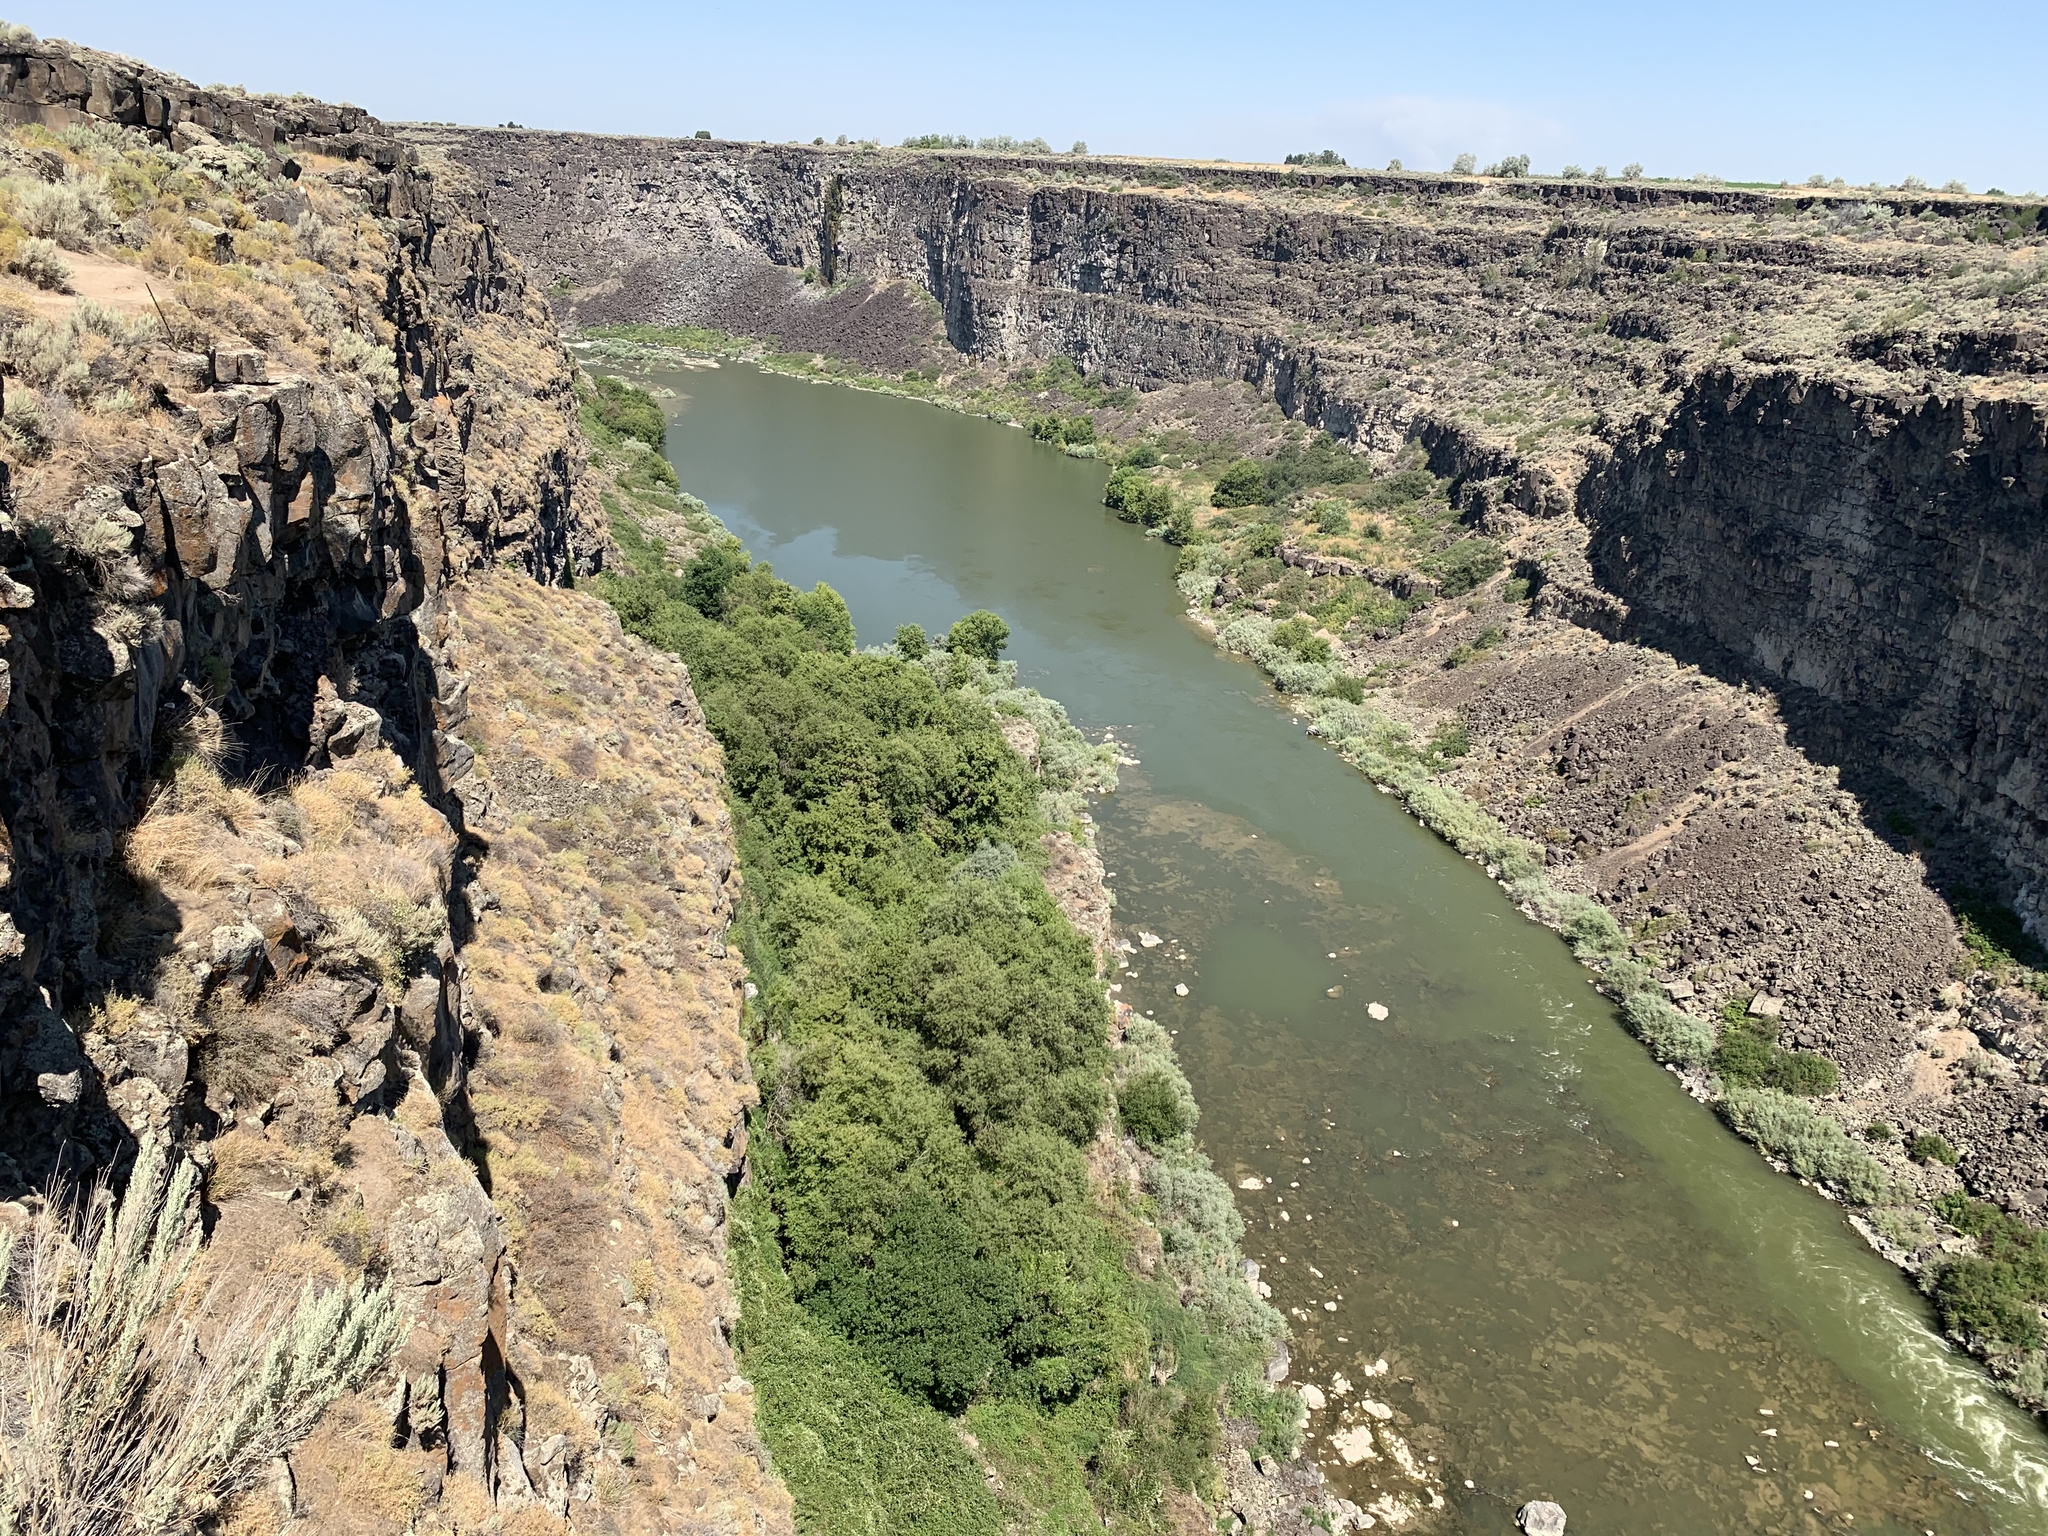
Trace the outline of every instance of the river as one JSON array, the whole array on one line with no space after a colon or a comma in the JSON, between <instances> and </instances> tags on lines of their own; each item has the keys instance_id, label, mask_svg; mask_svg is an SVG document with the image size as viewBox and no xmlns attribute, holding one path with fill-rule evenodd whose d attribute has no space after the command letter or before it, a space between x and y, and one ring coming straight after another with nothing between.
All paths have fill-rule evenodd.
<instances>
[{"instance_id":1,"label":"river","mask_svg":"<svg viewBox=\"0 0 2048 1536\"><path fill-rule=\"evenodd\" d=\"M1121 995L1171 1028L1204 1111L1199 1138L1232 1186L1257 1174L1273 1183L1238 1195L1246 1242L1293 1322L1294 1380L1327 1385L1340 1370L1369 1388L1412 1421L1411 1444L1438 1459L1451 1503L1439 1530L1506 1533L1521 1501L1555 1498L1578 1532L2037 1532L2048 1528L2048 1440L1929 1328L1925 1304L1821 1196L1772 1171L1648 1059L1555 936L1523 919L1479 869L1425 831L1290 718L1252 666L1217 652L1188 618L1170 577L1175 553L1100 507L1104 472L1000 426L910 402L728 365L653 376L674 392L668 454L683 482L784 578L841 591L867 644L912 621L936 632L982 606L1006 616L1024 681L1061 700L1092 737L1109 730L1138 762L1095 811L1123 934L1149 930L1167 941L1133 955ZM1313 1420L1314 1449L1339 1489L1359 1498L1400 1479L1384 1461L1344 1469L1326 1447L1335 1413Z\"/></svg>"}]
</instances>

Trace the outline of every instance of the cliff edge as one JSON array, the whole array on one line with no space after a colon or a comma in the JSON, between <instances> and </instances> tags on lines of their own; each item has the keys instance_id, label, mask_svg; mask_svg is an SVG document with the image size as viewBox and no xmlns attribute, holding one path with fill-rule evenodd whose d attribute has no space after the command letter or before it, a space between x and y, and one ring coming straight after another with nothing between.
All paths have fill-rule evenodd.
<instances>
[{"instance_id":1,"label":"cliff edge","mask_svg":"<svg viewBox=\"0 0 2048 1536\"><path fill-rule=\"evenodd\" d=\"M402 1322L395 1355L257 1487L231 1485L233 1528L787 1530L789 1505L764 1468L730 1349L722 1229L753 1091L738 1033L739 970L720 942L737 889L720 762L682 667L624 636L603 605L560 588L598 569L609 547L578 417L574 365L464 172L422 164L361 110L196 86L140 63L10 31L0 42L0 563L0 1218L19 1229L43 1197L101 1175L120 1185L139 1141L168 1142L202 1169L210 1309L262 1278L388 1281Z\"/></svg>"}]
</instances>

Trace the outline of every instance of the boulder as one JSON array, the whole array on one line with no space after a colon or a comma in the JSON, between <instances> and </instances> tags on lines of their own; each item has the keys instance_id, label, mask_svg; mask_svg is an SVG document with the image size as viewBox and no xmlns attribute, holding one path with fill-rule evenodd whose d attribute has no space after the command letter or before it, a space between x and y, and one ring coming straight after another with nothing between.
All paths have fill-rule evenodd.
<instances>
[{"instance_id":1,"label":"boulder","mask_svg":"<svg viewBox=\"0 0 2048 1536\"><path fill-rule=\"evenodd\" d=\"M1266 1380L1274 1384L1286 1380L1290 1366L1289 1353L1284 1342L1275 1346L1275 1352L1266 1365L1265 1372Z\"/></svg>"},{"instance_id":2,"label":"boulder","mask_svg":"<svg viewBox=\"0 0 2048 1536\"><path fill-rule=\"evenodd\" d=\"M1377 1458L1370 1427L1362 1424L1344 1429L1332 1437L1330 1444L1346 1466L1354 1466L1363 1461Z\"/></svg>"},{"instance_id":3,"label":"boulder","mask_svg":"<svg viewBox=\"0 0 2048 1536\"><path fill-rule=\"evenodd\" d=\"M1567 1515L1560 1505L1549 1501L1530 1501L1518 1510L1516 1518L1519 1528L1528 1536L1565 1536Z\"/></svg>"}]
</instances>

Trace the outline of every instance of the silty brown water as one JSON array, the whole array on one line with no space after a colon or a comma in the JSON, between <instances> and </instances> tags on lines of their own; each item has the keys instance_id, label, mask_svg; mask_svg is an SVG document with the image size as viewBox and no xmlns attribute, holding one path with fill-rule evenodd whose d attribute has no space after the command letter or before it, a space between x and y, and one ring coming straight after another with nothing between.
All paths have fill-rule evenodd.
<instances>
[{"instance_id":1,"label":"silty brown water","mask_svg":"<svg viewBox=\"0 0 2048 1536\"><path fill-rule=\"evenodd\" d=\"M1500 1533L1526 1498L1557 1499L1577 1532L2018 1532L2048 1529L2048 1441L1930 1331L1921 1300L1818 1195L1771 1171L1647 1059L1554 935L1521 919L1495 886L1291 722L1254 670L1215 651L1188 620L1171 582L1173 553L1101 509L1102 466L1066 458L1010 429L916 404L729 366L657 376L676 393L668 454L688 487L787 579L837 587L868 644L910 621L937 630L976 606L1004 614L1025 681L1062 700L1085 730L1111 730L1140 761L1096 811L1124 933L1147 929L1168 941L1133 954L1121 995L1172 1028L1204 1110L1200 1138L1229 1182L1272 1181L1239 1193L1247 1246L1295 1328L1293 1380L1354 1385L1311 1422L1312 1448L1346 1493L1410 1486L1386 1456L1346 1469L1328 1447L1341 1408L1369 1394L1446 1486L1442 1530Z\"/></svg>"}]
</instances>

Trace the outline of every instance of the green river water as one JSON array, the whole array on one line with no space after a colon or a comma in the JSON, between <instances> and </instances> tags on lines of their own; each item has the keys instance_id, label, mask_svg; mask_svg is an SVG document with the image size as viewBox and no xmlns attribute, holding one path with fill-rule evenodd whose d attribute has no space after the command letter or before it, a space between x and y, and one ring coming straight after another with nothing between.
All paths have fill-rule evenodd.
<instances>
[{"instance_id":1,"label":"green river water","mask_svg":"<svg viewBox=\"0 0 2048 1536\"><path fill-rule=\"evenodd\" d=\"M1864 1246L1833 1204L1770 1169L1648 1059L1555 936L1523 919L1479 869L1429 834L1292 720L1253 667L1217 652L1187 617L1171 580L1174 553L1100 507L1104 471L985 420L732 365L656 376L676 393L668 452L684 483L787 580L839 589L866 644L911 621L936 631L977 606L1004 614L1024 681L1061 700L1091 737L1109 730L1139 762L1094 810L1125 937L1147 929L1167 942L1132 954L1121 995L1171 1028L1204 1111L1199 1137L1230 1184L1261 1174L1272 1184L1237 1196L1276 1305L1294 1312L1293 1379L1327 1386L1336 1371L1400 1412L1417 1453L1436 1456L1450 1503L1436 1530L1505 1533L1524 1499L1555 1498L1578 1532L2048 1532L2048 1440L1935 1334L1912 1286ZM1346 1470L1327 1449L1335 1409L1312 1420L1312 1447L1340 1490L1360 1499L1403 1483L1385 1460Z\"/></svg>"}]
</instances>

